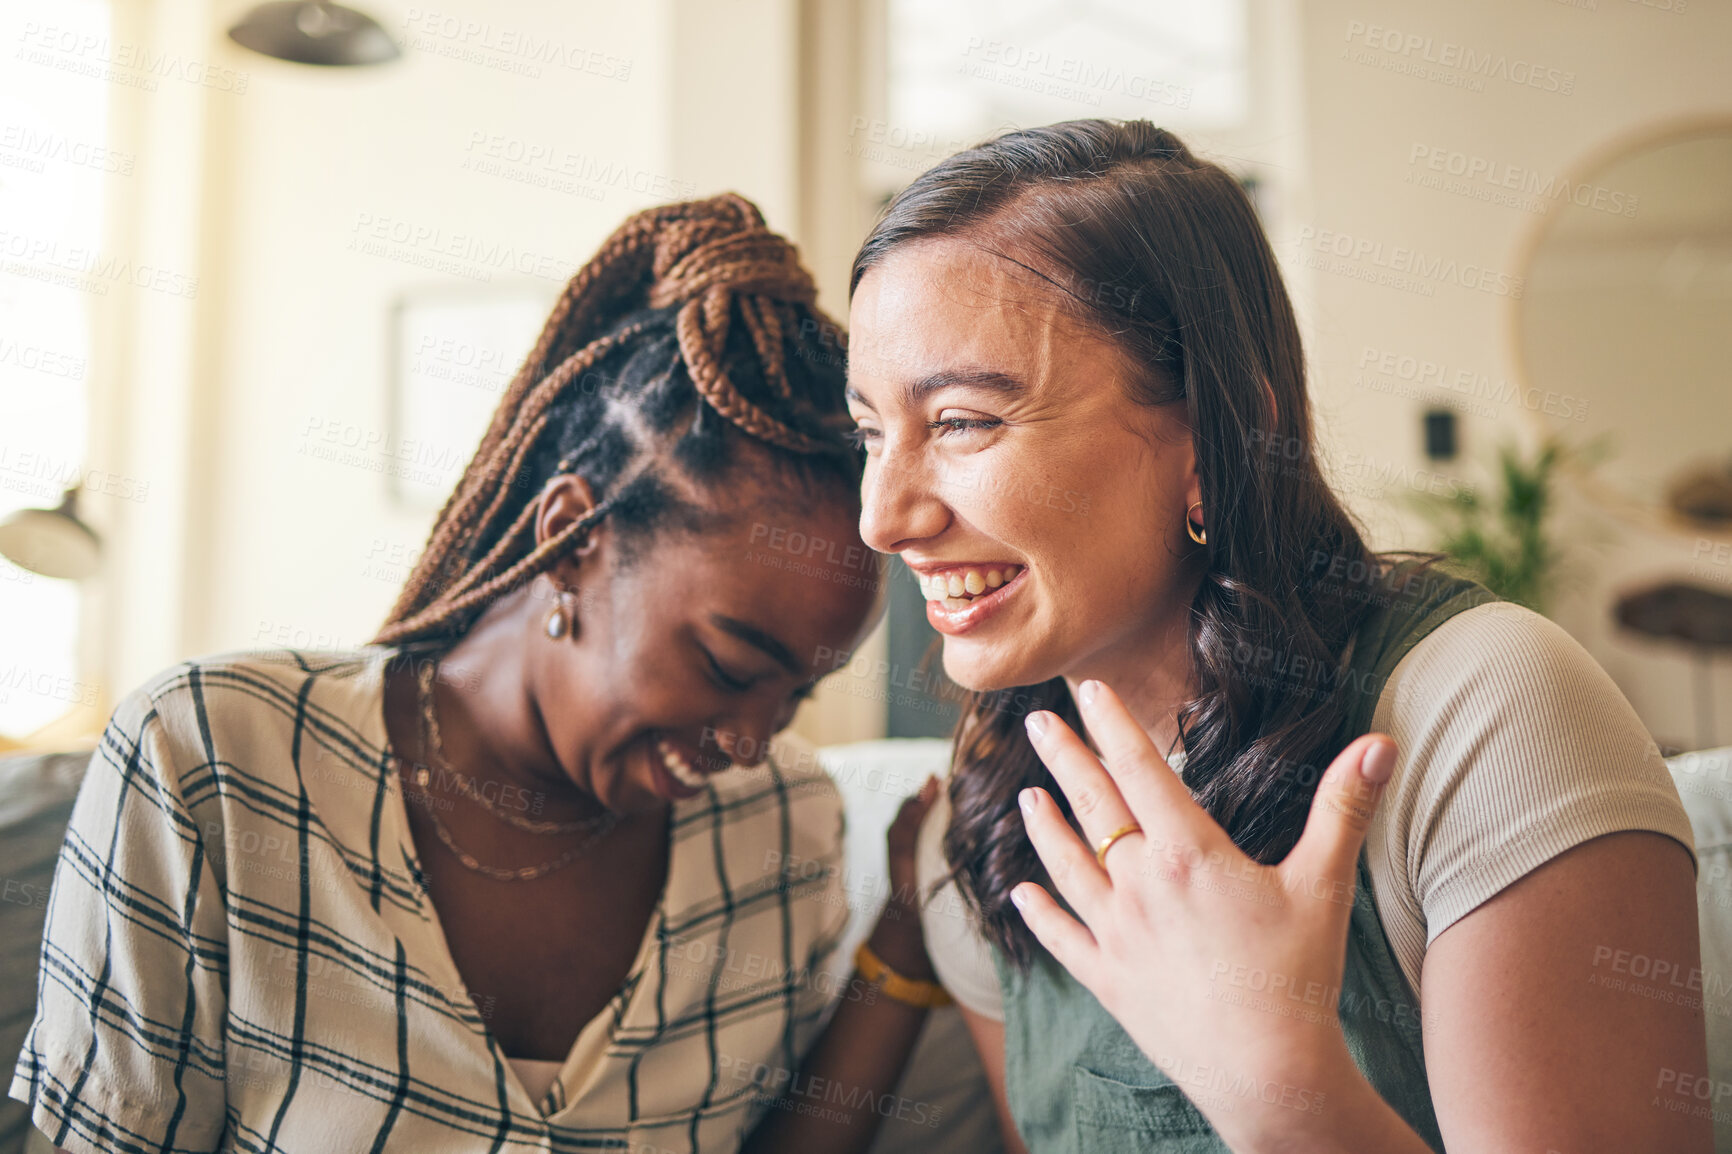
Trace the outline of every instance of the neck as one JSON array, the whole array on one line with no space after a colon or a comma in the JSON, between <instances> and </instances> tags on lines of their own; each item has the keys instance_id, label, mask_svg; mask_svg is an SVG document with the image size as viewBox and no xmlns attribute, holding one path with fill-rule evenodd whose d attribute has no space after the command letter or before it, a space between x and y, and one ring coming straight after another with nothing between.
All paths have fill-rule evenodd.
<instances>
[{"instance_id":1,"label":"neck","mask_svg":"<svg viewBox=\"0 0 1732 1154\"><path fill-rule=\"evenodd\" d=\"M522 643L534 608L526 590L498 599L440 660L432 691L447 768L470 777L479 788L518 789L545 802L537 816L546 820L567 820L599 815L604 809L595 797L575 784L566 774L548 740L531 688Z\"/></svg>"},{"instance_id":2,"label":"neck","mask_svg":"<svg viewBox=\"0 0 1732 1154\"><path fill-rule=\"evenodd\" d=\"M1147 628L1091 655L1064 678L1074 700L1083 681L1093 679L1104 683L1119 697L1164 757L1179 736L1178 709L1196 695L1188 641L1191 597L1187 596Z\"/></svg>"}]
</instances>

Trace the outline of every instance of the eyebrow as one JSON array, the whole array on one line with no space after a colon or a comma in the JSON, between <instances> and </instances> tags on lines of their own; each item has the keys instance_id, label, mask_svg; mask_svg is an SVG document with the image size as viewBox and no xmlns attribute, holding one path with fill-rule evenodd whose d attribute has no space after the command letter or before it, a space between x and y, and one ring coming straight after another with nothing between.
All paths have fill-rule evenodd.
<instances>
[{"instance_id":1,"label":"eyebrow","mask_svg":"<svg viewBox=\"0 0 1732 1154\"><path fill-rule=\"evenodd\" d=\"M717 627L762 651L795 676L804 676L807 672L788 647L775 637L748 623L720 614L711 614L711 620Z\"/></svg>"},{"instance_id":2,"label":"eyebrow","mask_svg":"<svg viewBox=\"0 0 1732 1154\"><path fill-rule=\"evenodd\" d=\"M1026 388L1025 382L1000 371L982 368L941 371L904 384L901 391L901 398L905 406L913 407L935 392L952 387L965 387L983 389L1009 396L1022 393ZM876 411L867 399L851 385L845 389L845 399Z\"/></svg>"}]
</instances>

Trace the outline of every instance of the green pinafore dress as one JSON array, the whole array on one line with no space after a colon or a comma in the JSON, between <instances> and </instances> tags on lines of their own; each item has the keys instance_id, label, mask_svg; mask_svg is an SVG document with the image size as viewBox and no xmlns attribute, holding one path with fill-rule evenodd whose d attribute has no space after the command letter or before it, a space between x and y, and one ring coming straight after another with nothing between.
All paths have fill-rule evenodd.
<instances>
[{"instance_id":1,"label":"green pinafore dress","mask_svg":"<svg viewBox=\"0 0 1732 1154\"><path fill-rule=\"evenodd\" d=\"M1260 1085L1208 1068L1178 1071L1185 1088L1161 1073L1079 981L1042 950L1026 976L993 951L1005 997L1006 1088L1012 1115L1032 1154L1223 1154L1229 1150L1185 1092L1216 1100L1255 1095L1299 1111L1322 1111L1320 1096L1304 1088ZM1365 856L1361 851L1348 935L1345 968L1338 1004L1340 1022L1356 1064L1379 1093L1436 1151L1444 1150L1428 1089L1418 1005L1386 938L1373 898ZM1366 591L1375 606L1359 628L1351 669L1353 705L1342 729L1341 745L1368 731L1385 679L1411 647L1453 614L1497 598L1479 584L1409 564Z\"/></svg>"}]
</instances>

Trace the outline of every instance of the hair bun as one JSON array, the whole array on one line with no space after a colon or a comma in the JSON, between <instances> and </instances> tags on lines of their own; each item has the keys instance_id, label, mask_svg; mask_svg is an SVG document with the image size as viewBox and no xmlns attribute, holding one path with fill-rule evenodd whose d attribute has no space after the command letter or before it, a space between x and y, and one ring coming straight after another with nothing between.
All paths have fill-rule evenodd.
<instances>
[{"instance_id":1,"label":"hair bun","mask_svg":"<svg viewBox=\"0 0 1732 1154\"><path fill-rule=\"evenodd\" d=\"M767 228L755 205L734 194L725 194L693 205L707 211L666 221L656 234L648 303L654 308L682 304L718 288L734 295L749 294L791 303L812 304L817 292L793 245Z\"/></svg>"}]
</instances>

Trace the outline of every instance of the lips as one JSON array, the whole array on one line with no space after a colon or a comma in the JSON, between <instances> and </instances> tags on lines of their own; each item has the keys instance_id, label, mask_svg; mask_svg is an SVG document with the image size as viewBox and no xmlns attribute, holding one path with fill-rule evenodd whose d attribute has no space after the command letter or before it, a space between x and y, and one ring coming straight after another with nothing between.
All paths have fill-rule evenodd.
<instances>
[{"instance_id":1,"label":"lips","mask_svg":"<svg viewBox=\"0 0 1732 1154\"><path fill-rule=\"evenodd\" d=\"M691 760L666 737L657 737L654 743L655 748L669 774L681 784L694 789L701 789L705 783L704 776L692 767Z\"/></svg>"},{"instance_id":2,"label":"lips","mask_svg":"<svg viewBox=\"0 0 1732 1154\"><path fill-rule=\"evenodd\" d=\"M930 601L966 601L990 593L1014 579L1025 567L1012 563L986 563L949 566L934 570L916 571L924 596Z\"/></svg>"},{"instance_id":3,"label":"lips","mask_svg":"<svg viewBox=\"0 0 1732 1154\"><path fill-rule=\"evenodd\" d=\"M714 773L697 770L694 765L714 761L718 759L700 757L697 751L664 733L657 733L648 744L648 758L657 792L671 800L683 800L701 794L708 786L708 779Z\"/></svg>"},{"instance_id":4,"label":"lips","mask_svg":"<svg viewBox=\"0 0 1732 1154\"><path fill-rule=\"evenodd\" d=\"M1017 565L996 567L1002 582L996 587L986 587L976 594L964 587L962 597L949 595L952 576L959 571L978 571L981 566L957 566L921 572L922 585L928 592L926 615L929 622L938 632L951 636L959 636L975 629L1004 609L1027 581L1028 569ZM942 598L933 596L939 589L938 581L944 581Z\"/></svg>"}]
</instances>

